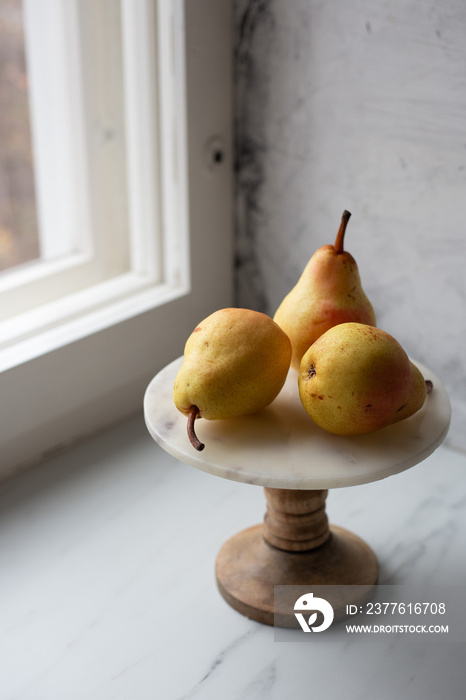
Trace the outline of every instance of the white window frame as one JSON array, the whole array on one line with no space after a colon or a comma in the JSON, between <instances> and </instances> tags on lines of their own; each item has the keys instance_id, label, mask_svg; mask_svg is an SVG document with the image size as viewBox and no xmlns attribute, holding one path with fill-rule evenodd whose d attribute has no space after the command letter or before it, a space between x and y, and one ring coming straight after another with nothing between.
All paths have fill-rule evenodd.
<instances>
[{"instance_id":1,"label":"white window frame","mask_svg":"<svg viewBox=\"0 0 466 700\"><path fill-rule=\"evenodd\" d=\"M0 321L123 273L128 269L128 231L126 209L124 114L120 61L125 61L117 41L106 41L108 33L117 39L121 3L116 1L94 3L90 0L23 0L26 57L28 66L31 128L34 151L37 210L40 233L41 259L0 277L1 306ZM0 349L7 339L18 341L18 328L27 328L31 321L30 315L2 329ZM154 7L154 3L133 3L133 10L146 6ZM98 32L99 22L107 30ZM105 25L113 25L111 33Z\"/></svg>"},{"instance_id":2,"label":"white window frame","mask_svg":"<svg viewBox=\"0 0 466 700\"><path fill-rule=\"evenodd\" d=\"M185 340L198 321L216 309L231 305L233 298L232 26L232 0L121 0L125 29L123 39L133 60L125 63L126 114L131 242L130 270L58 301L53 301L0 324L0 341L5 342L0 354L0 479L41 460L45 455L141 410L144 390L153 375L170 360L182 353ZM155 80L154 42L170 65L158 75L159 92L145 89ZM147 233L158 226L163 230L162 246ZM153 127L159 114L164 133ZM160 27L171 27L171 31L160 32Z\"/></svg>"}]
</instances>

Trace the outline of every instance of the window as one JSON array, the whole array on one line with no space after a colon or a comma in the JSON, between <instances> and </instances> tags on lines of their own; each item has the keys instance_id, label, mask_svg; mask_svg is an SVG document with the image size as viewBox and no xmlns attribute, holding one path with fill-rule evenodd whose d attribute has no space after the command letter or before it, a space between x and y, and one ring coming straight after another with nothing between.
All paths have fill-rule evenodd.
<instances>
[{"instance_id":1,"label":"window","mask_svg":"<svg viewBox=\"0 0 466 700\"><path fill-rule=\"evenodd\" d=\"M232 84L232 0L158 0L23 0L26 53L30 84L30 107L41 258L0 275L0 476L35 461L46 452L110 424L141 407L144 388L155 372L183 351L184 341L196 323L207 314L232 302Z\"/></svg>"}]
</instances>

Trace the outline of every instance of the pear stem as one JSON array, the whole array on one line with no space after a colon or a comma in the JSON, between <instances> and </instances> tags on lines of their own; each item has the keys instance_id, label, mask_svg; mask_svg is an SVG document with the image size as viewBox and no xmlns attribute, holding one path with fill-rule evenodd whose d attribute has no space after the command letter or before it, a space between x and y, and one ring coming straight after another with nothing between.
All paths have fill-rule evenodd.
<instances>
[{"instance_id":1,"label":"pear stem","mask_svg":"<svg viewBox=\"0 0 466 700\"><path fill-rule=\"evenodd\" d=\"M346 210L343 213L340 226L337 235L334 245L335 253L340 254L344 252L344 238L347 225L349 220L352 214Z\"/></svg>"},{"instance_id":2,"label":"pear stem","mask_svg":"<svg viewBox=\"0 0 466 700\"><path fill-rule=\"evenodd\" d=\"M199 413L198 406L192 405L189 412L188 416L187 431L189 439L194 448L199 451L203 450L205 446L202 442L199 441L195 432L194 425L195 420Z\"/></svg>"}]
</instances>

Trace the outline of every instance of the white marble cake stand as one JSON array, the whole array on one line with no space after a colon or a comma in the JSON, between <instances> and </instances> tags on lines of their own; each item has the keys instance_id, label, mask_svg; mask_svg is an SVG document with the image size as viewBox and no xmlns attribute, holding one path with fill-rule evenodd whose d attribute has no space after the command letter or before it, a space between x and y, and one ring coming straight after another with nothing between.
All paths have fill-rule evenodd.
<instances>
[{"instance_id":1,"label":"white marble cake stand","mask_svg":"<svg viewBox=\"0 0 466 700\"><path fill-rule=\"evenodd\" d=\"M434 387L421 410L406 420L367 435L346 437L329 434L314 424L302 407L297 390L297 373L291 370L280 394L270 406L256 414L223 421L196 420L196 432L206 448L198 453L190 443L187 434L187 419L175 407L172 395L174 380L183 358L178 358L156 375L147 388L144 400L145 421L151 436L164 449L180 461L217 476L264 487L267 505L264 522L239 533L225 543L217 556L216 574L219 591L231 606L246 616L261 622L287 627L296 626L296 620L285 611L274 610L274 585L345 585L343 597L331 601L339 617L347 604L357 602L351 595L369 597L378 579L378 564L374 553L364 541L340 527L328 526L325 504L328 489L362 484L385 478L412 467L426 458L442 443L448 431L451 412L449 398L439 378L416 362L425 379L431 379Z\"/></svg>"}]
</instances>

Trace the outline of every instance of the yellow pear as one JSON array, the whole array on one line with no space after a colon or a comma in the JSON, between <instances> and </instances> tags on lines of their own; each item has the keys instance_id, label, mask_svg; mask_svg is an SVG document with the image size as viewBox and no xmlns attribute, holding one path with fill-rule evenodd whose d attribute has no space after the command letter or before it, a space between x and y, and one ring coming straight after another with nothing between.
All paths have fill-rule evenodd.
<instances>
[{"instance_id":1,"label":"yellow pear","mask_svg":"<svg viewBox=\"0 0 466 700\"><path fill-rule=\"evenodd\" d=\"M432 385L430 381L426 382L418 368L412 363L402 347L395 338L383 330L363 324L351 322L335 326L320 337L303 356L298 379L300 399L306 411L317 424L331 433L343 435L352 435L368 433L409 417L421 408Z\"/></svg>"},{"instance_id":2,"label":"yellow pear","mask_svg":"<svg viewBox=\"0 0 466 700\"><path fill-rule=\"evenodd\" d=\"M283 330L266 314L247 309L225 308L215 312L202 321L192 332L185 345L183 363L175 379L173 394L175 405L188 419L188 436L194 447L201 451L205 445L197 439L194 429L195 418L216 419L226 419L256 412L264 408L274 400L283 386L289 369L291 354L291 342Z\"/></svg>"},{"instance_id":3,"label":"yellow pear","mask_svg":"<svg viewBox=\"0 0 466 700\"><path fill-rule=\"evenodd\" d=\"M362 287L357 264L352 255L344 250L344 235L351 214L345 210L342 216L341 224L334 245L325 245L318 249L310 259L296 285L283 300L273 318L289 337L292 344L292 355L291 366L299 371L301 358L310 346L326 331L337 324L348 322L357 322L376 326L376 320L373 308Z\"/></svg>"}]
</instances>

